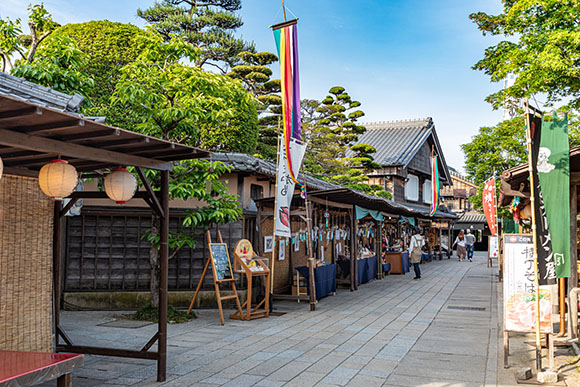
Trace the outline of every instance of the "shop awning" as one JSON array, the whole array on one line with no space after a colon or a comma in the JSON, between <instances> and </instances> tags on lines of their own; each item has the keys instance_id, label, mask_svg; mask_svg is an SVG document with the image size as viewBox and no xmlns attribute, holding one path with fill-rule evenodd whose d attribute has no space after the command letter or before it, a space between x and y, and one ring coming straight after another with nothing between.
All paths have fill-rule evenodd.
<instances>
[{"instance_id":1,"label":"shop awning","mask_svg":"<svg viewBox=\"0 0 580 387\"><path fill-rule=\"evenodd\" d=\"M355 210L356 218L357 220L365 218L366 216L370 216L373 218L378 221L383 221L383 214L379 211L366 209L359 206L355 206Z\"/></svg>"}]
</instances>

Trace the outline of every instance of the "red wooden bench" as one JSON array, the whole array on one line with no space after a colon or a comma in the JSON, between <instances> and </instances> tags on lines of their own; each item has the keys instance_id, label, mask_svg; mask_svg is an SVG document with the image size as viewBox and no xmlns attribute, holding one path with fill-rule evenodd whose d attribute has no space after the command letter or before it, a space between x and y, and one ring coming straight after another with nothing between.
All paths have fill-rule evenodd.
<instances>
[{"instance_id":1,"label":"red wooden bench","mask_svg":"<svg viewBox=\"0 0 580 387\"><path fill-rule=\"evenodd\" d=\"M0 387L27 386L57 378L57 387L72 386L72 370L79 367L83 364L83 355L75 354L4 351L0 350Z\"/></svg>"}]
</instances>

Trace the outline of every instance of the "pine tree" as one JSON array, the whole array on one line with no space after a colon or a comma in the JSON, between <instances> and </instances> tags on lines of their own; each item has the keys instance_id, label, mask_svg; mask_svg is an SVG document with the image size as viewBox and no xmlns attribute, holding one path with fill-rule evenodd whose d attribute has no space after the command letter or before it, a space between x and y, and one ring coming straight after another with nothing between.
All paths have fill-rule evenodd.
<instances>
[{"instance_id":1,"label":"pine tree","mask_svg":"<svg viewBox=\"0 0 580 387\"><path fill-rule=\"evenodd\" d=\"M243 25L242 19L233 12L241 9L241 0L165 0L157 2L151 7L145 10L138 9L137 15L152 25L167 41L171 41L171 36L175 35L199 48L201 53L194 63L198 67L209 65L216 67L224 74L239 61L238 54L245 51L254 52L255 50L253 42L247 42L234 36L234 32Z\"/></svg>"}]
</instances>

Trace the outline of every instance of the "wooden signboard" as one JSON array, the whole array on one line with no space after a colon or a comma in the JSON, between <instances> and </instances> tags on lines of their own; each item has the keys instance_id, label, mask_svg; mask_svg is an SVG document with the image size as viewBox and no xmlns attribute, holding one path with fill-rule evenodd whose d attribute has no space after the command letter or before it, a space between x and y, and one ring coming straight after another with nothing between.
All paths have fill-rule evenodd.
<instances>
[{"instance_id":1,"label":"wooden signboard","mask_svg":"<svg viewBox=\"0 0 580 387\"><path fill-rule=\"evenodd\" d=\"M234 299L239 314L242 315L242 310L235 284L235 279L231 265L227 245L223 241L220 233L218 230L218 237L221 243L212 243L209 229L206 233L208 242L210 257L207 261L195 293L188 310L188 314L191 312L206 275L209 264L211 261L213 274L214 284L220 317L221 325L225 324L222 305L222 300ZM219 285L227 282L231 284L233 295L224 297L221 296Z\"/></svg>"},{"instance_id":2,"label":"wooden signboard","mask_svg":"<svg viewBox=\"0 0 580 387\"><path fill-rule=\"evenodd\" d=\"M509 343L509 332L534 332L536 323L536 309L534 275L533 238L531 234L504 234L503 238L504 248L504 283L503 288L504 318L504 368L508 367ZM552 331L551 313L552 309L551 293L548 287L540 287L540 332L548 334L549 356L552 362L553 356L553 343L549 336Z\"/></svg>"}]
</instances>

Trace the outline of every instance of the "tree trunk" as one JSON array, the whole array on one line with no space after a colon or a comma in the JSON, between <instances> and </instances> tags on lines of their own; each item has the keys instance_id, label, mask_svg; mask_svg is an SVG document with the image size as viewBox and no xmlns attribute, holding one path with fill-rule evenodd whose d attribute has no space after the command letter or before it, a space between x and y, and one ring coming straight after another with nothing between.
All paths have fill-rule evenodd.
<instances>
[{"instance_id":1,"label":"tree trunk","mask_svg":"<svg viewBox=\"0 0 580 387\"><path fill-rule=\"evenodd\" d=\"M150 280L151 307L159 307L159 297L160 275L159 249L154 245L152 245L149 252L150 266L151 271ZM154 214L152 219L151 236L156 239L159 235L160 225L161 218Z\"/></svg>"}]
</instances>

